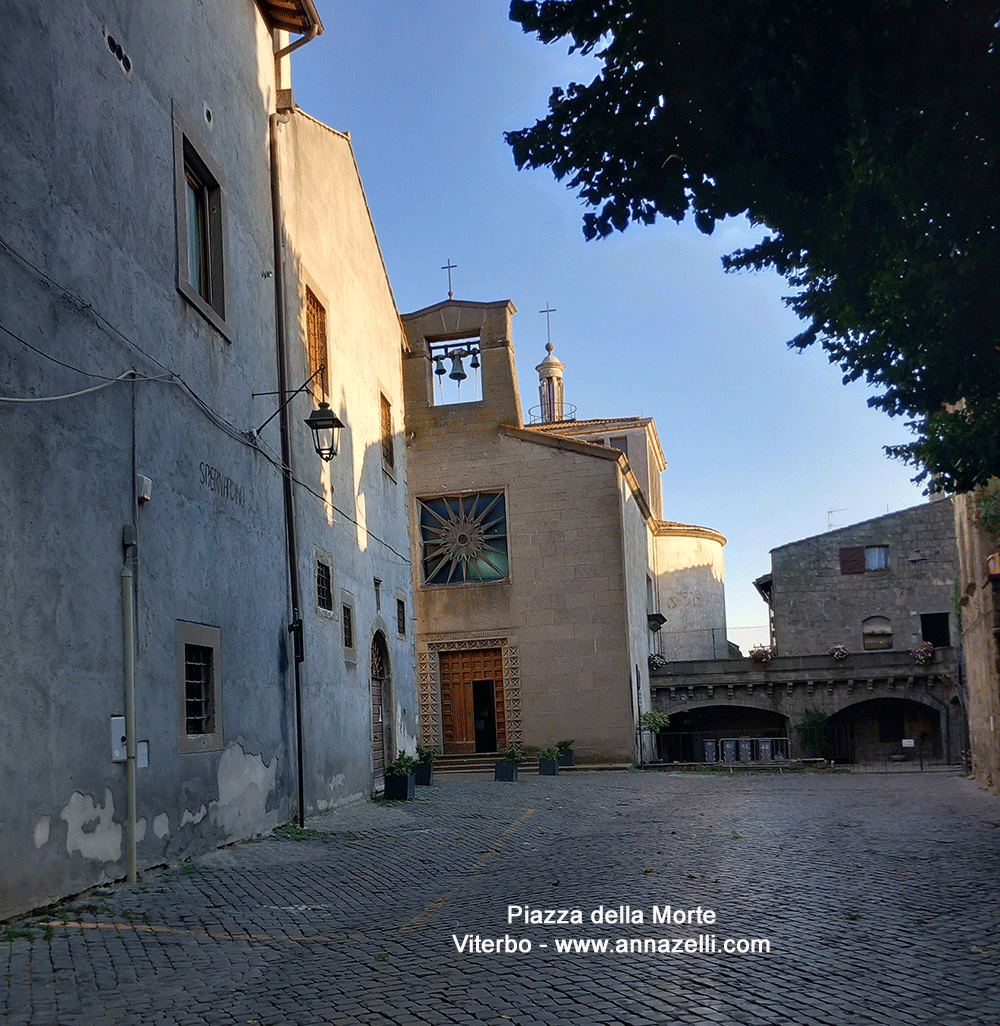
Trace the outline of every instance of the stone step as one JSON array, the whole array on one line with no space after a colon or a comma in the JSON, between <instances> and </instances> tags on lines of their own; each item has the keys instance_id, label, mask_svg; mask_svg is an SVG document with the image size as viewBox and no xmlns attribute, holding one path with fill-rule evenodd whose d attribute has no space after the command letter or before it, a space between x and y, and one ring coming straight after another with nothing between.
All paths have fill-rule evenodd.
<instances>
[{"instance_id":1,"label":"stone step","mask_svg":"<svg viewBox=\"0 0 1000 1026\"><path fill-rule=\"evenodd\" d=\"M439 755L434 763L435 775L450 774L470 774L493 775L495 765L499 758L499 753L475 753L452 755ZM519 773L538 773L538 758L529 758L519 766Z\"/></svg>"}]
</instances>

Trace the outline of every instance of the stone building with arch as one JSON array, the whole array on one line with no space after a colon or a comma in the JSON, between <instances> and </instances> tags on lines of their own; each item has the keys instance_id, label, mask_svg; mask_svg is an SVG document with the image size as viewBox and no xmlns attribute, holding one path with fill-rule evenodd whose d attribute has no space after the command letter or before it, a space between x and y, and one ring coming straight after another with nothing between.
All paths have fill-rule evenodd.
<instances>
[{"instance_id":1,"label":"stone building with arch","mask_svg":"<svg viewBox=\"0 0 1000 1026\"><path fill-rule=\"evenodd\" d=\"M672 718L667 734L660 738L660 754L668 761L705 761L705 743L715 741L715 758L724 757L724 742L738 742L731 750L739 760L741 739L746 760L761 758L760 742L767 742L764 752L794 758L808 753L796 728L810 714L827 717L823 742L813 753L838 762L908 761L922 758L957 763L967 745L966 706L960 670L959 634L954 620L955 536L951 501L937 500L778 547L771 552L772 570L754 582L770 611L772 659L763 661L743 660L672 662L653 678L654 706ZM912 652L924 642L933 647L925 662L917 661ZM838 645L844 650L839 658L829 652Z\"/></svg>"}]
</instances>

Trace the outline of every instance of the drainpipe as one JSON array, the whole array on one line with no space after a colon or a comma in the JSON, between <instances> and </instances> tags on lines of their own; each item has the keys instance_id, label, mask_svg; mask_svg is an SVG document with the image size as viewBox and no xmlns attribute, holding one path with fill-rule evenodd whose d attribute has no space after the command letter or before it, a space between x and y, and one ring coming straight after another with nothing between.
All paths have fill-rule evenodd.
<instances>
[{"instance_id":1,"label":"drainpipe","mask_svg":"<svg viewBox=\"0 0 1000 1026\"><path fill-rule=\"evenodd\" d=\"M283 497L290 599L292 616L289 628L294 679L298 822L300 829L304 824L304 765L301 667L304 657L300 612L301 608L292 482L290 474L291 456L290 406L285 405L279 416L282 463L286 469L283 473ZM284 288L284 262L282 240L283 219L282 215L277 134L279 124L287 124L291 118L286 114L272 113L269 117L269 137L274 259L276 350L279 395L283 398L287 390L287 349Z\"/></svg>"},{"instance_id":2,"label":"drainpipe","mask_svg":"<svg viewBox=\"0 0 1000 1026\"><path fill-rule=\"evenodd\" d=\"M126 842L127 876L129 883L137 883L136 850L136 750L135 727L135 667L134 654L135 648L133 571L131 561L132 545L127 544L125 562L121 572L124 660L127 813L126 826Z\"/></svg>"},{"instance_id":3,"label":"drainpipe","mask_svg":"<svg viewBox=\"0 0 1000 1026\"><path fill-rule=\"evenodd\" d=\"M322 24L318 20L318 14L317 19L311 26L308 33L297 40L274 53L275 60L279 60L316 38L323 30Z\"/></svg>"}]
</instances>

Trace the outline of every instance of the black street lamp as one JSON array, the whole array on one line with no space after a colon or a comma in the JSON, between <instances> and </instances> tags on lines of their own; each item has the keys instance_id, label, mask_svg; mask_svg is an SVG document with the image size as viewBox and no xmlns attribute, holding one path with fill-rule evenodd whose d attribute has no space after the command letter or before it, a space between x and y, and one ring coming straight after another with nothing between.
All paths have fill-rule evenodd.
<instances>
[{"instance_id":1,"label":"black street lamp","mask_svg":"<svg viewBox=\"0 0 1000 1026\"><path fill-rule=\"evenodd\" d=\"M341 429L345 427L343 423L326 402L321 402L318 409L314 409L304 423L312 430L315 450L321 459L328 462L338 453Z\"/></svg>"}]
</instances>

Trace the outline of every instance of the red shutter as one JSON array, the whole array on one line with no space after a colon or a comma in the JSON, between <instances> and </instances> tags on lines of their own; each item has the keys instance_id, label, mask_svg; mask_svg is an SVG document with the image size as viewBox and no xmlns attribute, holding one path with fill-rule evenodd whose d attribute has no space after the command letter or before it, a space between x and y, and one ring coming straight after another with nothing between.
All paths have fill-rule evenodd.
<instances>
[{"instance_id":1,"label":"red shutter","mask_svg":"<svg viewBox=\"0 0 1000 1026\"><path fill-rule=\"evenodd\" d=\"M841 574L863 574L865 571L865 550L863 546L842 548L839 550L840 562L840 570Z\"/></svg>"}]
</instances>

